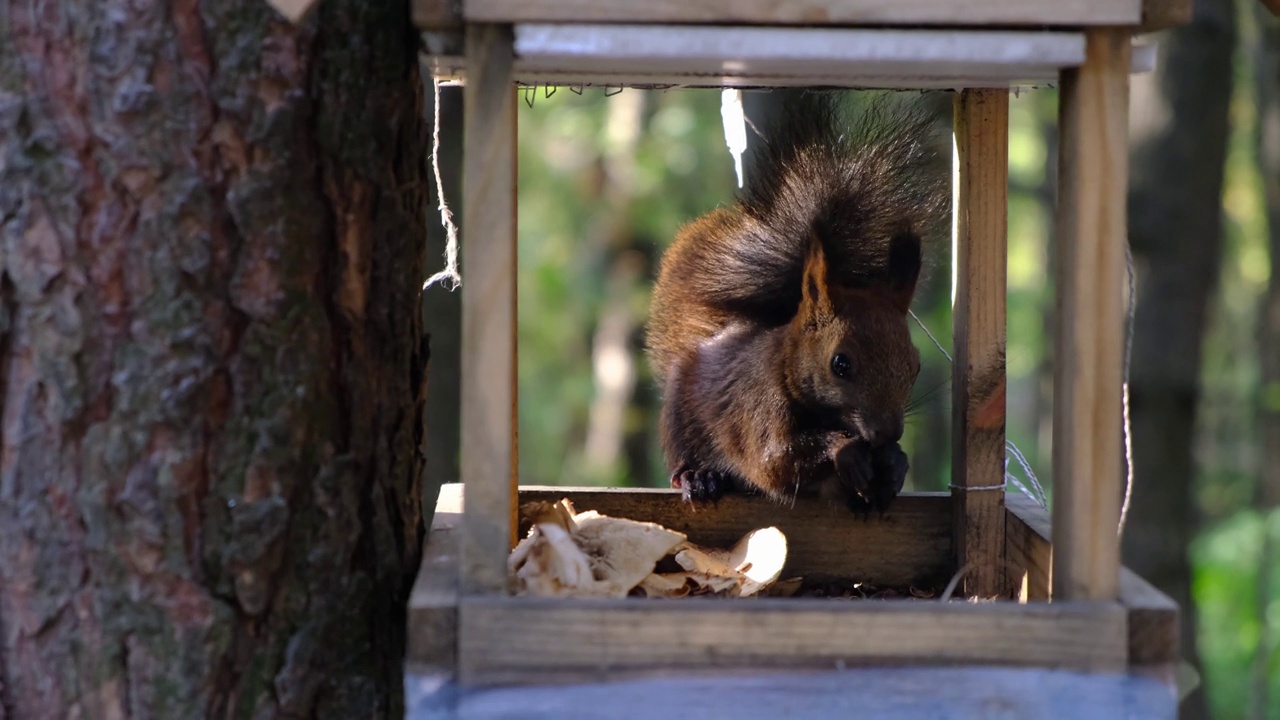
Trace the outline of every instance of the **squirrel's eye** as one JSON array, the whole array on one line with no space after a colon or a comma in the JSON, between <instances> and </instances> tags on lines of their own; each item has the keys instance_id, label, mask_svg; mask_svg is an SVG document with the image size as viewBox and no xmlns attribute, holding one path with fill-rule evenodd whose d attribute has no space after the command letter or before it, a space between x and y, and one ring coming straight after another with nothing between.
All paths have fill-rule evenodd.
<instances>
[{"instance_id":1,"label":"squirrel's eye","mask_svg":"<svg viewBox=\"0 0 1280 720\"><path fill-rule=\"evenodd\" d=\"M849 374L852 368L851 362L845 354L841 353L836 353L831 360L831 371L838 377L844 378Z\"/></svg>"}]
</instances>

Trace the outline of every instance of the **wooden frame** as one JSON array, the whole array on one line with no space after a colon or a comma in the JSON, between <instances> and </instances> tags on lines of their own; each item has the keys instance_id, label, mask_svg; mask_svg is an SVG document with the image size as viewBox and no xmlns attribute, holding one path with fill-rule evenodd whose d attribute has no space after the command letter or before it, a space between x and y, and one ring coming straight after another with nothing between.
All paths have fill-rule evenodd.
<instances>
[{"instance_id":1,"label":"wooden frame","mask_svg":"<svg viewBox=\"0 0 1280 720\"><path fill-rule=\"evenodd\" d=\"M1143 22L1147 5L1183 5L1183 1L1173 3L1136 0L896 0L892 3L879 0L712 0L685 3L678 0L650 0L638 3L632 0L414 0L414 18L421 27L437 27L443 22L493 23L552 22L621 23L659 23L862 26L1026 26L1030 27L1102 25L1135 26Z\"/></svg>"},{"instance_id":2,"label":"wooden frame","mask_svg":"<svg viewBox=\"0 0 1280 720\"><path fill-rule=\"evenodd\" d=\"M465 0L457 9L446 0L417 0L414 16L434 27L465 27L465 58L434 57L433 72L467 72L463 249L464 267L462 473L468 492L464 509L459 485L443 488L410 610L410 662L456 673L467 685L611 677L675 668L793 667L883 663L991 663L1096 670L1150 667L1168 677L1177 657L1177 609L1169 600L1119 565L1116 539L1122 249L1125 239L1125 99L1131 60L1130 36L1144 18L1174 18L1185 0L989 0L880 2L820 0L685 3L602 0ZM816 84L961 88L956 100L957 184L954 471L951 494L904 494L886 515L862 520L814 502L783 507L758 498L732 497L694 516L672 491L519 488L516 482L515 361L515 82L628 84L659 79L687 85ZM658 521L701 542L722 545L759 526L778 525L790 539L788 572L904 584L934 582L966 567L971 594L1017 598L1020 602L843 602L801 598L742 601L557 601L510 597L505 560L520 525L516 501L565 497L607 514ZM1056 544L1044 511L1003 491L1004 319L1008 86L1031 77L1061 81L1059 276L1054 468ZM733 23L784 25L802 22L884 28L729 27ZM1027 24L1060 27L1052 33L1008 29ZM697 27L638 25L646 22L689 23Z\"/></svg>"},{"instance_id":3,"label":"wooden frame","mask_svg":"<svg viewBox=\"0 0 1280 720\"><path fill-rule=\"evenodd\" d=\"M639 3L628 0L412 0L412 14L415 25L424 30L451 29L471 21L515 24L523 22L650 23L728 24L888 27L1079 27L1113 25L1134 27L1141 32L1152 32L1190 22L1192 0L950 0L899 0L890 3L877 0L701 0L695 4L667 0Z\"/></svg>"},{"instance_id":4,"label":"wooden frame","mask_svg":"<svg viewBox=\"0 0 1280 720\"><path fill-rule=\"evenodd\" d=\"M956 95L954 110L956 173L953 261L956 280L953 298L953 420L952 424L954 529L958 566L968 568L964 585L971 595L988 598L1004 591L1004 493L1003 480L1005 451L1005 343L1009 92L1003 89L964 90Z\"/></svg>"},{"instance_id":5,"label":"wooden frame","mask_svg":"<svg viewBox=\"0 0 1280 720\"><path fill-rule=\"evenodd\" d=\"M547 24L533 23L513 25L516 81L524 85L565 84L682 86L686 87L823 86L899 88L987 88L1054 84L1062 70L1083 64L1086 38L1082 31L811 28L720 26ZM456 81L466 78L466 58L455 55L431 55L429 69L435 76ZM1152 46L1142 46L1135 52L1132 68L1137 72L1154 66Z\"/></svg>"}]
</instances>

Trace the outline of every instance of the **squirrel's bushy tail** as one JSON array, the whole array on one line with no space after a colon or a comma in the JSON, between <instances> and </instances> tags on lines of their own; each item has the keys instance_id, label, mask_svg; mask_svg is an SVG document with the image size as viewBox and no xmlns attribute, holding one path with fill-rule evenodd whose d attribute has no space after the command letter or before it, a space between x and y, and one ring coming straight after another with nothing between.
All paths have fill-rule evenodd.
<instances>
[{"instance_id":1,"label":"squirrel's bushy tail","mask_svg":"<svg viewBox=\"0 0 1280 720\"><path fill-rule=\"evenodd\" d=\"M804 257L812 237L821 240L829 267L829 283L851 286L862 285L880 278L887 264L893 238L907 232L928 243L945 229L949 204L949 165L935 115L919 100L902 100L900 94L886 92L850 108L833 92L809 91L791 94L776 122L770 124L757 141L746 187L716 232L687 239L699 247L685 248L686 262L698 267L696 287L688 288L702 301L730 312L785 321L798 305Z\"/></svg>"}]
</instances>

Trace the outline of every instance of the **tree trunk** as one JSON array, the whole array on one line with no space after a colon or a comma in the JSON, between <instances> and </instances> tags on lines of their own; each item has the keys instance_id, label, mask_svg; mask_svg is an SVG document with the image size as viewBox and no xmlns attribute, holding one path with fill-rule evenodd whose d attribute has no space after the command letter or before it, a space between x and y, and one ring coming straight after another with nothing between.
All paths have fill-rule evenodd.
<instances>
[{"instance_id":1,"label":"tree trunk","mask_svg":"<svg viewBox=\"0 0 1280 720\"><path fill-rule=\"evenodd\" d=\"M404 606L421 552L420 417L426 356L418 310L426 219L422 94L407 1L327 0L296 28L261 0L230 0L215 3L100 0L90 3L8 3L0 8L0 551L0 715L8 720L58 718L377 718L401 715Z\"/></svg>"},{"instance_id":2,"label":"tree trunk","mask_svg":"<svg viewBox=\"0 0 1280 720\"><path fill-rule=\"evenodd\" d=\"M1201 345L1209 301L1219 273L1222 241L1221 204L1235 35L1233 7L1229 0L1199 0L1192 24L1169 32L1161 40L1161 60L1154 77L1134 81L1132 179L1129 198L1130 236L1139 281L1130 383L1136 475L1134 494L1123 542L1125 562L1179 602L1182 612L1182 642L1186 659L1197 663L1195 609L1190 589L1190 570L1186 551L1195 533L1193 433L1199 396ZM1183 718L1199 718L1207 715L1203 691L1196 691L1183 703Z\"/></svg>"}]
</instances>

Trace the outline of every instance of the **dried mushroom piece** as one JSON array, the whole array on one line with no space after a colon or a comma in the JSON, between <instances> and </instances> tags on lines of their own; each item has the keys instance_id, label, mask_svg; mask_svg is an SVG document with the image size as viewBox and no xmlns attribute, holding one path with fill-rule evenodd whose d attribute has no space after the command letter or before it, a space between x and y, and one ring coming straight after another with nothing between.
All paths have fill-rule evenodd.
<instances>
[{"instance_id":1,"label":"dried mushroom piece","mask_svg":"<svg viewBox=\"0 0 1280 720\"><path fill-rule=\"evenodd\" d=\"M657 562L685 539L684 535L653 524L603 516L593 511L577 514L565 499L556 503L542 503L526 508L526 515L532 518L534 523L527 537L518 544L509 557L508 569L516 577L517 595L604 597L624 597L650 573Z\"/></svg>"},{"instance_id":2,"label":"dried mushroom piece","mask_svg":"<svg viewBox=\"0 0 1280 720\"><path fill-rule=\"evenodd\" d=\"M653 571L655 565L675 547L686 540L686 536L655 524L615 518L588 512L577 516L578 528L573 537L590 558L593 571L598 582L607 587L605 594L612 597L624 597Z\"/></svg>"},{"instance_id":3,"label":"dried mushroom piece","mask_svg":"<svg viewBox=\"0 0 1280 720\"><path fill-rule=\"evenodd\" d=\"M679 597L710 594L734 597L749 597L760 593L776 581L786 560L786 537L775 527L748 532L731 550L707 549L688 543L686 536L656 524L610 517L591 511L577 513L567 499L553 503L541 502L524 505L521 513L533 523L528 535L511 551L507 567L516 580L517 594L560 597L625 597L637 591L649 597ZM685 572L659 574L654 571L659 561L671 554Z\"/></svg>"},{"instance_id":4,"label":"dried mushroom piece","mask_svg":"<svg viewBox=\"0 0 1280 720\"><path fill-rule=\"evenodd\" d=\"M688 543L675 554L675 561L686 570L689 579L712 592L728 594L739 597L749 597L757 594L777 580L785 564L787 549L786 537L775 526L753 531L747 534L731 550L706 549Z\"/></svg>"}]
</instances>

